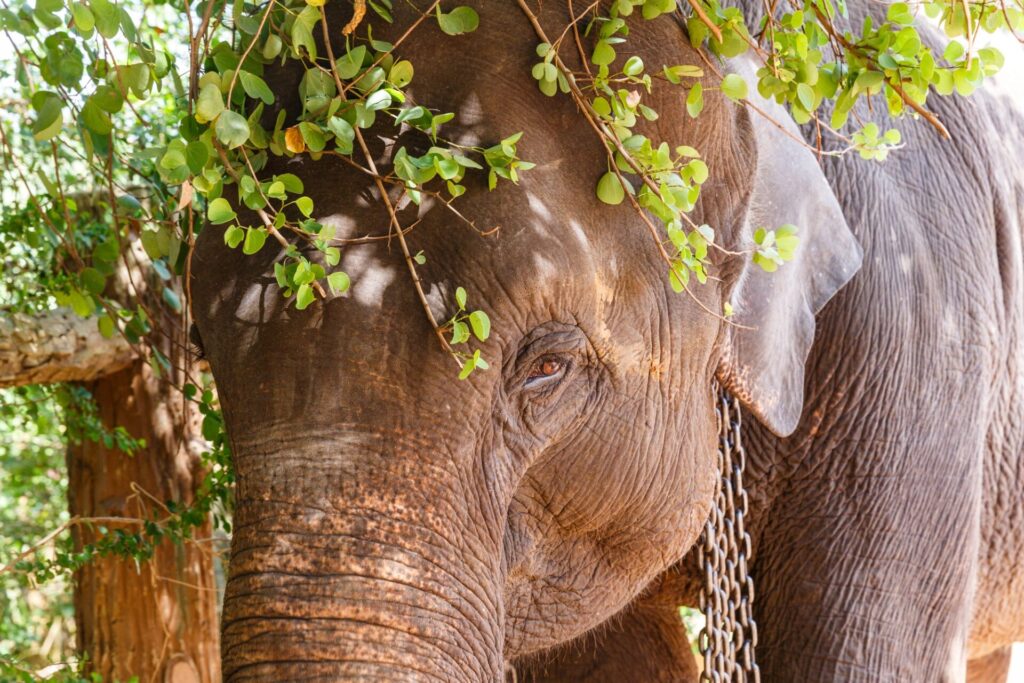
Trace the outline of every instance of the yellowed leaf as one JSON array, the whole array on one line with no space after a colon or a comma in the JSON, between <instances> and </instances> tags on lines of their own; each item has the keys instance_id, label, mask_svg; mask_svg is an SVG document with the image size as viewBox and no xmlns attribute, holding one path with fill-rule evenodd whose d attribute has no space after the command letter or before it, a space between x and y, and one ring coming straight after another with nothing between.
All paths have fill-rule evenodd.
<instances>
[{"instance_id":1,"label":"yellowed leaf","mask_svg":"<svg viewBox=\"0 0 1024 683\"><path fill-rule=\"evenodd\" d=\"M353 17L342 30L342 34L347 36L354 32L361 22L366 12L366 0L354 0Z\"/></svg>"},{"instance_id":2,"label":"yellowed leaf","mask_svg":"<svg viewBox=\"0 0 1024 683\"><path fill-rule=\"evenodd\" d=\"M190 180L185 180L182 184L176 211L180 211L190 205L194 196L194 190Z\"/></svg>"},{"instance_id":3,"label":"yellowed leaf","mask_svg":"<svg viewBox=\"0 0 1024 683\"><path fill-rule=\"evenodd\" d=\"M305 151L306 146L300 130L298 126L294 126L285 130L285 146L291 153L299 154Z\"/></svg>"}]
</instances>

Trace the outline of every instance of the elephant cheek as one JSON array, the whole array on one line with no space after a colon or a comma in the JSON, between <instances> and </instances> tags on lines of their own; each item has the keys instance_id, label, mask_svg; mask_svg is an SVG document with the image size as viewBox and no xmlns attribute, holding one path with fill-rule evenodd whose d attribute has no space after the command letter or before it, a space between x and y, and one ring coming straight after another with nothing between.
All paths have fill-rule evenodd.
<instances>
[{"instance_id":1,"label":"elephant cheek","mask_svg":"<svg viewBox=\"0 0 1024 683\"><path fill-rule=\"evenodd\" d=\"M469 681L499 680L503 672L499 552L487 547L487 534L469 530L466 521L481 513L459 487L452 485L443 469L431 467L428 456L383 451L345 435L318 434L316 440L284 449L266 443L235 446L239 477L235 532L222 623L225 680L359 680L392 681L422 679Z\"/></svg>"}]
</instances>

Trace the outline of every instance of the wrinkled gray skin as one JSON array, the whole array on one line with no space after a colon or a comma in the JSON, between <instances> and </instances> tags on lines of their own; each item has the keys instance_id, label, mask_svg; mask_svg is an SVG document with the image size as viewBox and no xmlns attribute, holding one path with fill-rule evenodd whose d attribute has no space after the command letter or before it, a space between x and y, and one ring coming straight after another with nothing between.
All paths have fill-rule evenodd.
<instances>
[{"instance_id":1,"label":"wrinkled gray skin","mask_svg":"<svg viewBox=\"0 0 1024 683\"><path fill-rule=\"evenodd\" d=\"M476 177L459 206L483 230L500 224L498 236L481 237L433 201L407 239L429 259L419 270L437 318L449 318L456 285L495 322L483 352L493 366L463 383L433 337L394 241L347 246L341 265L354 279L352 292L298 312L273 285L271 243L255 258L224 248L218 227L204 230L195 255L194 313L224 404L238 473L237 512L224 614L224 670L227 680L495 681L514 662L523 678L543 680L693 680L694 672L674 605L696 603L697 574L690 551L716 490L713 379L717 376L748 408L746 426L761 662L764 681L961 681L969 659L989 655L983 680L999 680L1001 647L1024 636L1022 428L1022 176L1023 126L995 96L929 101L955 135L944 143L922 124L899 123L908 145L882 166L847 156L822 162L772 123L707 91L704 115L690 121L678 89L656 87L651 137L699 147L712 171L693 219L716 227L719 243L740 251L759 225L798 224L802 239L797 260L769 276L743 256L716 255L715 279L686 296L673 294L648 232L629 206L607 207L594 200L594 183L605 167L602 149L568 99L541 96L529 74L537 39L514 2L476 2L482 26L472 35L448 39L429 21L400 49L418 68L412 92L420 104L460 114L445 134L459 142L488 143L522 129L521 154L539 166L491 194ZM388 222L368 178L339 161L298 159L276 167L301 174L322 218L347 238L384 233ZM649 66L700 63L677 24L665 19L635 24L630 43ZM565 3L547 2L537 11L553 36L567 23ZM731 300L737 326L710 315ZM396 3L396 33L412 19L405 3ZM794 137L800 133L782 111L763 103ZM550 379L537 375L545 359L562 366ZM292 91L294 77L277 74L278 92ZM418 215L413 206L400 214L406 226ZM375 138L379 164L391 151ZM739 60L725 68L751 73ZM411 133L400 143L423 146Z\"/></svg>"}]
</instances>

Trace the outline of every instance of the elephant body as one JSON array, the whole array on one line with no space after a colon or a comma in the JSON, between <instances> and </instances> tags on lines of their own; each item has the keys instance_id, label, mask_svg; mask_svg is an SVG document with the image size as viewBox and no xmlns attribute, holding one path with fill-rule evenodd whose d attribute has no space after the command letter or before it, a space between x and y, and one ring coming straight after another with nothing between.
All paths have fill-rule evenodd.
<instances>
[{"instance_id":1,"label":"elephant body","mask_svg":"<svg viewBox=\"0 0 1024 683\"><path fill-rule=\"evenodd\" d=\"M229 250L213 229L204 230L196 251L195 315L222 399L238 473L237 510L224 621L225 677L230 680L499 680L512 665L524 680L691 681L697 675L675 607L695 604L700 576L691 552L716 492L714 378L732 391L749 411L744 427L761 670L765 681L963 681L969 659L998 673L1007 644L1024 638L1024 425L1019 400L1024 389L1024 170L1022 113L994 94L928 100L954 137L944 142L922 123L898 122L907 144L881 165L848 156L814 158L792 121L775 127L709 91L703 115L688 119L679 92L657 87L649 102L663 116L647 128L652 137L699 147L712 172L693 219L710 224L733 252L748 246L754 226L792 222L801 226L801 256L772 275L751 270L746 256L718 255L714 279L684 295L673 294L653 245L631 207L598 206L592 187L605 166L604 153L567 98L546 99L529 76L537 39L515 3L479 2L480 30L456 39L414 35L400 50L418 66L413 92L434 108L460 114L446 134L462 144L483 144L524 129L521 155L539 166L494 193L471 181L463 210L480 228L501 225L498 238L476 234L439 207L403 207L405 225L422 218L408 239L430 259L421 271L428 304L447 320L454 288L463 285L495 322L484 351L493 366L460 384L435 341L398 254L377 242L344 247L342 266L353 276L353 292L299 312L281 297L273 281L270 249L250 258ZM327 156L270 167L302 176L322 222L335 224L341 238L386 232L388 223L369 177ZM650 65L700 63L677 22L661 20L635 25L629 44ZM552 35L568 19L562 3L530 3ZM370 142L378 164L386 164L399 144L425 144L407 136ZM736 304L735 326L712 315L725 300ZM301 75L284 72L271 82L284 93ZM396 33L416 15L396 6Z\"/></svg>"},{"instance_id":2,"label":"elephant body","mask_svg":"<svg viewBox=\"0 0 1024 683\"><path fill-rule=\"evenodd\" d=\"M900 128L908 145L880 166L852 156L823 158L823 169L866 256L858 274L821 313L808 367L804 413L796 432L783 439L749 418L744 429L748 467L745 478L752 508L747 520L751 534L764 681L950 681L1005 682L1009 664L1009 644L1024 639L1024 427L1019 406L1024 388L1024 261L1020 242L1024 225L1024 124L1018 104L1005 95L979 92L970 99L934 98L928 103L953 132L953 140L944 142L926 125L889 122ZM616 648L601 655L601 643L633 638L612 628L588 646L567 647L528 667L528 680L625 680L601 673L611 662L575 676L580 663L619 659ZM651 588L659 600L695 606L700 585L699 568L692 553ZM637 656L642 640L615 646L637 661L660 658L652 653ZM654 680L690 680L685 668Z\"/></svg>"}]
</instances>

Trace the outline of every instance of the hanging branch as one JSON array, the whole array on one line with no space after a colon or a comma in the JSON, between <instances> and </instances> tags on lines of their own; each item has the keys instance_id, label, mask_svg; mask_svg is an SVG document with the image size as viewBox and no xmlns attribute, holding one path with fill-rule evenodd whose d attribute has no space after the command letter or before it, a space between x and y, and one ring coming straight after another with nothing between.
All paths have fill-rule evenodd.
<instances>
[{"instance_id":1,"label":"hanging branch","mask_svg":"<svg viewBox=\"0 0 1024 683\"><path fill-rule=\"evenodd\" d=\"M900 96L902 100L937 130L941 137L948 140L951 136L948 130L934 114L910 98L899 83L887 80L886 83ZM851 51L870 62L874 62L869 55L857 45L851 42L838 32L835 27L815 4L814 11L820 24L833 39L846 49Z\"/></svg>"}]
</instances>

